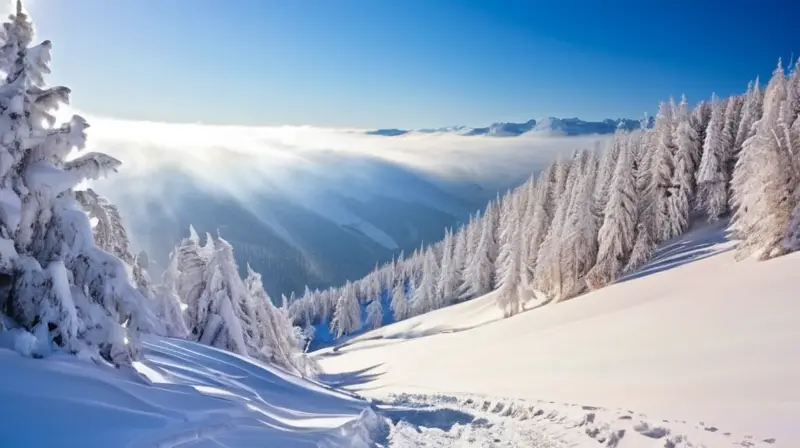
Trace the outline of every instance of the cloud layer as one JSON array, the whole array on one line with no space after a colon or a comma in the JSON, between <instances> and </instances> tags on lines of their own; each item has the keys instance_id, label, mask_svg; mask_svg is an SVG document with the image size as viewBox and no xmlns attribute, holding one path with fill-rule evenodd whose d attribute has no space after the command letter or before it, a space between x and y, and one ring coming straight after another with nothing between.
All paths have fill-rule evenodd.
<instances>
[{"instance_id":1,"label":"cloud layer","mask_svg":"<svg viewBox=\"0 0 800 448\"><path fill-rule=\"evenodd\" d=\"M220 232L234 244L240 263L250 263L265 276L270 292L300 291L304 285L325 286L361 276L377 262L387 261L400 249L411 250L423 242L437 241L447 227L456 225L502 190L516 185L560 155L568 156L573 150L595 146L607 137L561 137L523 136L507 139L414 133L392 138L368 135L362 129L329 129L309 127L251 127L140 122L88 117L90 149L103 151L123 161L120 172L92 186L119 206L136 247L147 250L153 260L163 264L170 249L184 235L190 222L201 231Z\"/></svg>"}]
</instances>

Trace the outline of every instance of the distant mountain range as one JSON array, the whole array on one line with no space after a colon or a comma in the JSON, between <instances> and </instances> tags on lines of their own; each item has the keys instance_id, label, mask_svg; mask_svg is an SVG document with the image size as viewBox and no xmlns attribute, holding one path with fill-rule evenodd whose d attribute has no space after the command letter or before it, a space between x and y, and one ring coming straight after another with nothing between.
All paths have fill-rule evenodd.
<instances>
[{"instance_id":1,"label":"distant mountain range","mask_svg":"<svg viewBox=\"0 0 800 448\"><path fill-rule=\"evenodd\" d=\"M523 134L532 133L547 135L569 136L590 135L602 135L614 133L617 129L632 130L641 128L641 121L632 119L606 119L602 121L585 121L578 118L561 118L549 117L538 121L533 119L523 123L502 122L494 123L486 127L473 128L464 126L457 126L411 130L393 128L372 130L366 131L366 134L390 137L405 135L413 132L430 134L437 133L448 133L467 136L515 137ZM646 126L652 126L653 121L651 117Z\"/></svg>"}]
</instances>

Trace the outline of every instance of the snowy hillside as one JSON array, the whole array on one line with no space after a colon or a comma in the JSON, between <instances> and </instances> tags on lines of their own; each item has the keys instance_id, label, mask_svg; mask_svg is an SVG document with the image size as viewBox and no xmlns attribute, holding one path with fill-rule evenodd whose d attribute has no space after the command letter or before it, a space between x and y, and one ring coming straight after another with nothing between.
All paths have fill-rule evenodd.
<instances>
[{"instance_id":1,"label":"snowy hillside","mask_svg":"<svg viewBox=\"0 0 800 448\"><path fill-rule=\"evenodd\" d=\"M362 372L359 380L348 385L350 389L369 396L386 397L398 393L423 394L417 400L448 408L482 410L498 408L500 413L517 416L521 409L541 409L557 421L575 418L588 434L599 428L602 434L623 430L622 446L800 446L800 430L796 424L800 409L800 392L795 383L800 378L798 304L794 280L800 266L800 256L794 254L766 262L736 261L718 226L691 232L665 247L643 269L616 284L569 301L532 310L504 320L493 294L371 331L337 347L316 352L319 361L328 373Z\"/></svg>"},{"instance_id":2,"label":"snowy hillside","mask_svg":"<svg viewBox=\"0 0 800 448\"><path fill-rule=\"evenodd\" d=\"M626 130L634 130L639 129L641 125L640 121L631 119L606 119L598 122L586 121L576 118L561 118L549 117L538 121L533 119L523 123L503 122L497 122L485 127L474 128L463 126L454 126L438 128L430 128L414 130L407 130L394 128L365 131L369 135L378 135L388 137L394 137L408 134L414 132L426 134L452 134L468 136L516 137L526 133L545 135L572 136L589 135L599 135L612 134L619 129ZM652 125L652 121L648 121L647 126Z\"/></svg>"},{"instance_id":3,"label":"snowy hillside","mask_svg":"<svg viewBox=\"0 0 800 448\"><path fill-rule=\"evenodd\" d=\"M382 430L383 422L374 413L366 402L291 375L279 369L203 345L179 340L150 338L146 343L145 359L134 364L136 371L124 373L82 361L67 355L55 356L45 361L22 357L12 350L0 347L0 361L3 366L0 384L0 396L6 411L0 427L0 439L6 447L80 446L85 447L175 447L180 446L237 447L273 446L278 447L368 447L369 440ZM47 427L43 431L43 417Z\"/></svg>"}]
</instances>

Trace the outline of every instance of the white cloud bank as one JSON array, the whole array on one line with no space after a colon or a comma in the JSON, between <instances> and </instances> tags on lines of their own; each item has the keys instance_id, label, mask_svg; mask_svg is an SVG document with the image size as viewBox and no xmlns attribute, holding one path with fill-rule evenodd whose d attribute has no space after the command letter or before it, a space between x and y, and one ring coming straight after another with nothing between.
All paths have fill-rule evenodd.
<instances>
[{"instance_id":1,"label":"white cloud bank","mask_svg":"<svg viewBox=\"0 0 800 448\"><path fill-rule=\"evenodd\" d=\"M124 161L122 169L123 176L143 176L165 170L174 170L187 174L202 187L244 198L252 193L280 192L294 196L306 196L322 189L349 189L362 185L365 180L372 184L383 180L374 178L374 164L389 164L439 180L475 183L491 190L508 186L519 182L560 155L567 155L576 149L592 147L607 138L598 136L576 137L521 136L512 138L468 137L451 134L411 134L394 137L367 135L361 130L306 127L254 127L142 122L87 117L92 126L89 130L91 145ZM381 189L402 193L403 186L382 185Z\"/></svg>"}]
</instances>

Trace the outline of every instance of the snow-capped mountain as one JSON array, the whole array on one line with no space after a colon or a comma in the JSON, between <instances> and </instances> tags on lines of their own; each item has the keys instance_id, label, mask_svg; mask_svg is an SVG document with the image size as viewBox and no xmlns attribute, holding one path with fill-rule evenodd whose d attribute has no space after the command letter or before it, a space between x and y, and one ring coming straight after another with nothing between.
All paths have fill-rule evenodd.
<instances>
[{"instance_id":1,"label":"snow-capped mountain","mask_svg":"<svg viewBox=\"0 0 800 448\"><path fill-rule=\"evenodd\" d=\"M641 127L641 121L627 118L613 119L607 119L600 121L587 121L576 118L563 118L549 117L538 121L534 119L521 123L507 122L497 122L485 127L472 128L464 126L453 126L437 128L426 128L414 130L407 130L395 128L380 129L365 131L369 135L376 135L390 137L405 135L413 132L430 134L437 133L448 133L469 136L514 137L529 133L564 136L597 135L605 135L614 133L617 129L634 130ZM647 128L652 125L652 117L646 123Z\"/></svg>"}]
</instances>

